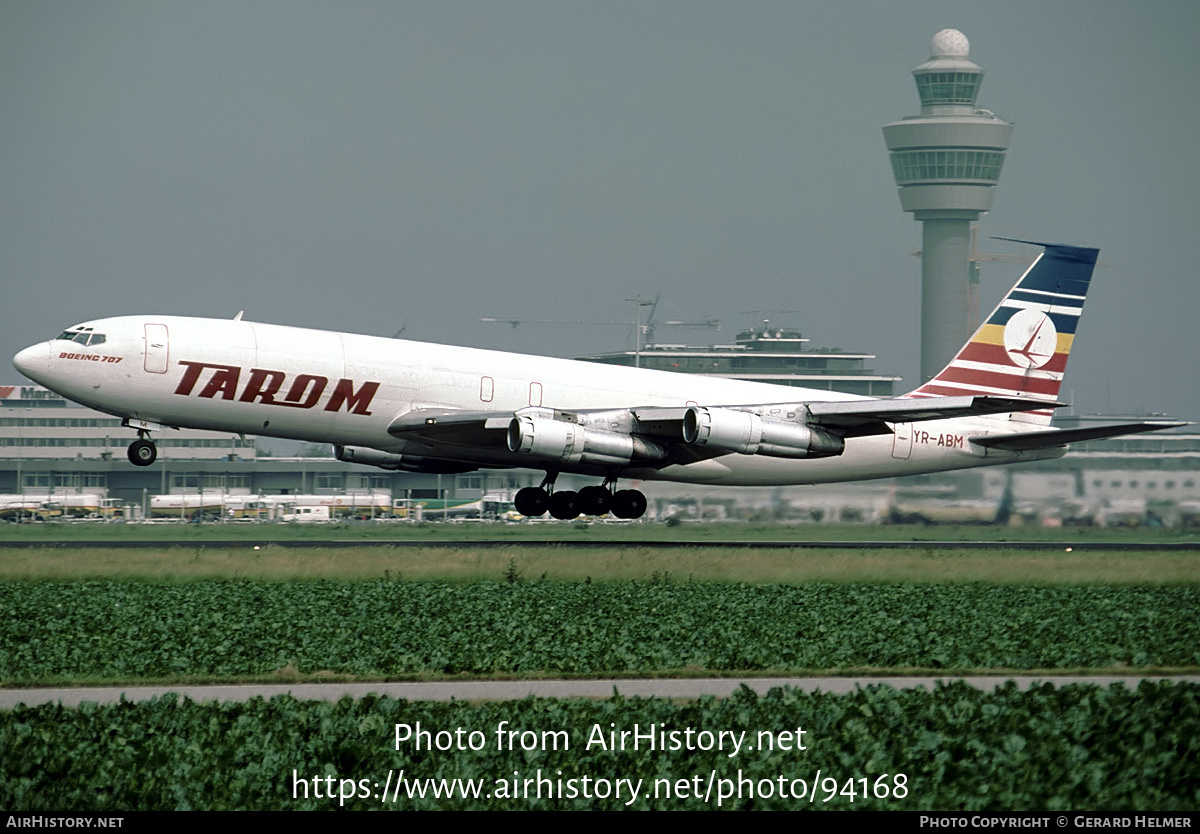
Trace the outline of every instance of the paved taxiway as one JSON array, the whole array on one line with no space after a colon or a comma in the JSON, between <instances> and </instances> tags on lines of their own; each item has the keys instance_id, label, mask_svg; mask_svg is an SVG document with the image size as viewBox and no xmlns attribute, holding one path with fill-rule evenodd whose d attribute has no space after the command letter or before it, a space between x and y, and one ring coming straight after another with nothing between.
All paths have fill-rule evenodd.
<instances>
[{"instance_id":1,"label":"paved taxiway","mask_svg":"<svg viewBox=\"0 0 1200 834\"><path fill-rule=\"evenodd\" d=\"M804 541L720 540L512 540L364 539L360 540L332 539L291 540L287 539L180 540L176 539L144 540L107 539L71 541L17 540L0 541L0 549L156 549L169 550L173 548L231 550L241 550L273 547L296 549L369 548L446 549L470 548L483 550L521 547L529 549L664 549L711 548L780 550L791 549L837 549L848 550L881 549L959 550L964 549L1036 551L1200 551L1200 541L1053 541L863 540Z\"/></svg>"},{"instance_id":2,"label":"paved taxiway","mask_svg":"<svg viewBox=\"0 0 1200 834\"><path fill-rule=\"evenodd\" d=\"M11 709L20 704L60 703L71 708L84 702L115 703L122 699L138 703L171 693L197 701L241 702L254 698L290 694L301 700L336 701L344 697L359 698L372 693L399 699L441 701L485 701L518 700L528 697L587 698L606 698L614 696L689 699L709 695L727 697L744 685L761 695L778 686L831 693L853 692L856 687L885 684L897 688L934 688L937 682L964 681L979 689L992 690L1012 679L1021 690L1043 682L1059 686L1082 683L1106 687L1118 683L1133 689L1143 680L1200 683L1200 675L1128 677L1102 676L1029 676L752 678L642 680L632 679L584 680L400 682L383 683L272 684L18 689L0 690L0 709Z\"/></svg>"}]
</instances>

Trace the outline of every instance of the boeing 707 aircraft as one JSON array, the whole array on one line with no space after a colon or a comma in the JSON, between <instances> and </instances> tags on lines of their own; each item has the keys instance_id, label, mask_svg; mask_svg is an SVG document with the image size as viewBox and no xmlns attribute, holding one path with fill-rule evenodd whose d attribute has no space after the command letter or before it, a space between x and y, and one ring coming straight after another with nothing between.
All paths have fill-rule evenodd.
<instances>
[{"instance_id":1,"label":"boeing 707 aircraft","mask_svg":"<svg viewBox=\"0 0 1200 834\"><path fill-rule=\"evenodd\" d=\"M616 488L619 479L654 479L725 485L811 484L898 476L1059 457L1072 442L1172 427L1179 423L1147 422L1061 430L1049 425L1099 250L1042 243L1044 251L948 366L928 382L899 398L880 399L833 392L242 321L168 316L127 316L88 321L18 353L13 363L24 375L73 401L119 418L138 435L127 451L133 465L150 466L158 456L151 434L182 427L331 443L339 459L388 469L432 473L461 473L483 468L544 469L543 485L519 490L514 500L520 514L570 519L581 514L639 518L647 506L640 490ZM553 489L562 471L594 477L599 482L576 491Z\"/></svg>"}]
</instances>

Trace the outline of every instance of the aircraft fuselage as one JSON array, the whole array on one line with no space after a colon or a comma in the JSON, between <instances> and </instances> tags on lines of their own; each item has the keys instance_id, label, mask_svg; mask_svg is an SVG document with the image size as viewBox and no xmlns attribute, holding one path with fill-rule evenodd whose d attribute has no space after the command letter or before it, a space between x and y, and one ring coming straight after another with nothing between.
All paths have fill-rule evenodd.
<instances>
[{"instance_id":1,"label":"aircraft fuselage","mask_svg":"<svg viewBox=\"0 0 1200 834\"><path fill-rule=\"evenodd\" d=\"M79 403L130 420L133 427L182 427L286 438L434 458L462 459L462 452L433 449L387 433L396 417L419 408L513 413L531 407L574 411L649 407L726 406L871 400L848 394L493 351L241 321L164 316L129 316L90 321L72 330L104 335L99 345L56 339L25 349L14 362L25 375ZM1010 430L1000 417L971 417L897 425L897 433L847 438L843 453L825 458L791 459L731 453L685 464L622 467L622 477L743 485L803 484L904 475L1060 456L1062 447L1019 453L977 447L970 437ZM513 463L509 451L480 449L464 456L482 465L548 468L537 461ZM558 467L563 471L595 473L603 466Z\"/></svg>"}]
</instances>

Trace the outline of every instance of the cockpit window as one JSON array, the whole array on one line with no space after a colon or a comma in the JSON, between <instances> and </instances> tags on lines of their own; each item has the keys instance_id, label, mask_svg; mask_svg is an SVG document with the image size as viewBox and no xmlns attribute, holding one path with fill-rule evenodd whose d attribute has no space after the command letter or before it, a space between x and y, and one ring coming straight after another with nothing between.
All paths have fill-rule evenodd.
<instances>
[{"instance_id":1,"label":"cockpit window","mask_svg":"<svg viewBox=\"0 0 1200 834\"><path fill-rule=\"evenodd\" d=\"M91 327L76 327L65 331L55 338L59 340L73 341L85 346L91 345L92 346L103 344L106 340L105 334L94 333Z\"/></svg>"}]
</instances>

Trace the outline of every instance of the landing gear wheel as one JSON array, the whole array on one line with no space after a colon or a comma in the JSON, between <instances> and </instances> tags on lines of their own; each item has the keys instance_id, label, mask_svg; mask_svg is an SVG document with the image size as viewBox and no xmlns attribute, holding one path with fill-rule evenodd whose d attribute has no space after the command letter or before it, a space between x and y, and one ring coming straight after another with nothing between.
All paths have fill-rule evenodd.
<instances>
[{"instance_id":1,"label":"landing gear wheel","mask_svg":"<svg viewBox=\"0 0 1200 834\"><path fill-rule=\"evenodd\" d=\"M643 516L647 507L647 501L643 493L636 490L621 490L612 495L611 512L617 517L623 519L636 519Z\"/></svg>"},{"instance_id":2,"label":"landing gear wheel","mask_svg":"<svg viewBox=\"0 0 1200 834\"><path fill-rule=\"evenodd\" d=\"M550 497L543 489L534 487L527 487L518 491L514 497L514 508L520 515L528 517L537 517L545 514L550 502Z\"/></svg>"},{"instance_id":3,"label":"landing gear wheel","mask_svg":"<svg viewBox=\"0 0 1200 834\"><path fill-rule=\"evenodd\" d=\"M551 516L560 520L568 520L576 518L580 513L578 492L570 491L557 491L550 495L549 508Z\"/></svg>"},{"instance_id":4,"label":"landing gear wheel","mask_svg":"<svg viewBox=\"0 0 1200 834\"><path fill-rule=\"evenodd\" d=\"M578 505L581 513L594 516L601 516L609 512L612 496L608 489L602 486L587 486L578 491Z\"/></svg>"},{"instance_id":5,"label":"landing gear wheel","mask_svg":"<svg viewBox=\"0 0 1200 834\"><path fill-rule=\"evenodd\" d=\"M137 466L148 466L154 463L157 457L157 449L153 442L143 439L139 439L132 442L129 446L127 452L128 458L131 463Z\"/></svg>"}]
</instances>

